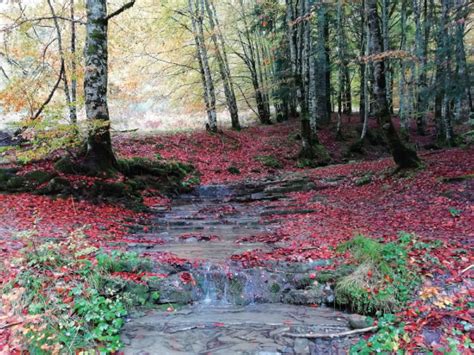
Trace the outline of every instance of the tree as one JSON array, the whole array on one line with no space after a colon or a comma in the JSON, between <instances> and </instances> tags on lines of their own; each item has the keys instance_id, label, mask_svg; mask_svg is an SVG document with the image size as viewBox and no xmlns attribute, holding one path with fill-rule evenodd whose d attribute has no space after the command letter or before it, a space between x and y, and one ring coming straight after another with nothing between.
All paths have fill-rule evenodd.
<instances>
[{"instance_id":1,"label":"tree","mask_svg":"<svg viewBox=\"0 0 474 355\"><path fill-rule=\"evenodd\" d=\"M107 99L108 81L108 36L107 29L109 20L134 5L135 0L128 3L109 15L107 13L107 5L106 0L87 0L86 4L87 16L85 54L85 72L84 85L86 114L90 125L88 134L84 164L92 170L99 172L104 172L116 170L118 166L116 158L112 148L110 128L110 119Z\"/></svg>"},{"instance_id":2,"label":"tree","mask_svg":"<svg viewBox=\"0 0 474 355\"><path fill-rule=\"evenodd\" d=\"M208 119L207 129L212 132L217 132L216 96L212 72L209 63L209 59L205 41L203 20L204 16L204 4L199 0L188 0L189 11L196 48L196 53L201 73L201 78L203 86L203 93Z\"/></svg>"},{"instance_id":3,"label":"tree","mask_svg":"<svg viewBox=\"0 0 474 355\"><path fill-rule=\"evenodd\" d=\"M220 75L223 83L227 106L231 117L232 129L240 130L240 126L238 112L238 108L235 93L233 80L231 74L223 35L219 26L218 17L212 0L202 0L201 6L205 6L207 11L212 40L214 45L216 55L219 66Z\"/></svg>"},{"instance_id":4,"label":"tree","mask_svg":"<svg viewBox=\"0 0 474 355\"><path fill-rule=\"evenodd\" d=\"M373 62L374 89L375 99L375 103L377 118L379 125L382 129L387 142L390 148L394 161L400 169L413 168L420 166L420 161L415 151L405 146L401 140L391 120L389 104L387 99L386 90L385 62L382 50L382 39L380 27L380 23L377 6L377 0L367 0L368 20L370 32L371 50L371 58Z\"/></svg>"}]
</instances>

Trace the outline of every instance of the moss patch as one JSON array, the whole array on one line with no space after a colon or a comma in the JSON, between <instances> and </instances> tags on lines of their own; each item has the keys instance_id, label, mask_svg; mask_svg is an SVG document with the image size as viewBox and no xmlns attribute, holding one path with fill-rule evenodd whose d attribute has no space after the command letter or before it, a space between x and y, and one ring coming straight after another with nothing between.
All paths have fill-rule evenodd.
<instances>
[{"instance_id":1,"label":"moss patch","mask_svg":"<svg viewBox=\"0 0 474 355\"><path fill-rule=\"evenodd\" d=\"M271 155L259 155L261 156L256 156L255 159L263 164L264 166L275 169L279 169L283 168L283 164L275 157Z\"/></svg>"}]
</instances>

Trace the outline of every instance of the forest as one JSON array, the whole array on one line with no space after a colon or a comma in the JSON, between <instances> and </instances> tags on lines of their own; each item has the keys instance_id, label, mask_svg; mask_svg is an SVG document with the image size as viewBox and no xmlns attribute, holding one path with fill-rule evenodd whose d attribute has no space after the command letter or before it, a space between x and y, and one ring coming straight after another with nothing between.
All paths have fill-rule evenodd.
<instances>
[{"instance_id":1,"label":"forest","mask_svg":"<svg viewBox=\"0 0 474 355\"><path fill-rule=\"evenodd\" d=\"M473 285L474 191L474 143L472 2L463 0L0 0L0 354L345 354L468 354L474 351Z\"/></svg>"}]
</instances>

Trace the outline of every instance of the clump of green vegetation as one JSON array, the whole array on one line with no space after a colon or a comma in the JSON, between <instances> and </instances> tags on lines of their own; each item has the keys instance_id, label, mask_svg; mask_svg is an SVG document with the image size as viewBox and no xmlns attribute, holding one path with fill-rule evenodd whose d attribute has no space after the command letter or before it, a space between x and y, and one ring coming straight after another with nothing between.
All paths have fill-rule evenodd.
<instances>
[{"instance_id":1,"label":"clump of green vegetation","mask_svg":"<svg viewBox=\"0 0 474 355\"><path fill-rule=\"evenodd\" d=\"M370 340L361 340L350 349L350 354L353 355L360 354L383 353L398 353L400 340L407 337L403 323L397 323L397 318L392 314L388 314L378 319L378 332L368 339Z\"/></svg>"},{"instance_id":2,"label":"clump of green vegetation","mask_svg":"<svg viewBox=\"0 0 474 355\"><path fill-rule=\"evenodd\" d=\"M260 156L256 156L255 159L263 164L264 166L275 169L279 169L283 168L283 164L275 157L271 155L258 155Z\"/></svg>"},{"instance_id":3,"label":"clump of green vegetation","mask_svg":"<svg viewBox=\"0 0 474 355\"><path fill-rule=\"evenodd\" d=\"M95 256L98 262L97 266L103 271L111 273L114 272L129 272L134 273L147 272L152 270L153 266L150 260L142 257L137 253L133 252L125 252L117 250L113 250L110 254L106 253L100 253Z\"/></svg>"},{"instance_id":4,"label":"clump of green vegetation","mask_svg":"<svg viewBox=\"0 0 474 355\"><path fill-rule=\"evenodd\" d=\"M241 174L240 168L239 170L238 168L234 166L231 166L227 168L227 170L230 174L237 175Z\"/></svg>"},{"instance_id":5,"label":"clump of green vegetation","mask_svg":"<svg viewBox=\"0 0 474 355\"><path fill-rule=\"evenodd\" d=\"M138 254L115 251L111 253L105 253L89 243L80 233L75 233L65 240L45 243L37 245L35 239L35 233L27 233L22 236L28 245L21 253L21 257L15 260L20 271L13 280L1 289L5 301L4 306L14 313L21 314L25 321L14 331L24 350L34 354L61 353L73 353L77 351L98 351L102 353L111 353L121 348L120 331L124 323L124 318L131 306L157 303L159 293L150 291L144 273L152 269L151 261L138 256Z\"/></svg>"},{"instance_id":6,"label":"clump of green vegetation","mask_svg":"<svg viewBox=\"0 0 474 355\"><path fill-rule=\"evenodd\" d=\"M355 183L356 186L361 186L366 185L371 183L373 179L373 177L371 173L368 173L361 177L356 180Z\"/></svg>"},{"instance_id":7,"label":"clump of green vegetation","mask_svg":"<svg viewBox=\"0 0 474 355\"><path fill-rule=\"evenodd\" d=\"M403 233L397 241L383 244L375 240L360 235L339 246L338 250L342 252L350 251L356 265L355 270L350 274L338 280L335 288L336 302L341 305L347 306L354 311L364 314L374 314L391 313L397 310L409 300L420 279L415 271L408 268L408 253L412 243L412 235Z\"/></svg>"},{"instance_id":8,"label":"clump of green vegetation","mask_svg":"<svg viewBox=\"0 0 474 355\"><path fill-rule=\"evenodd\" d=\"M299 168L315 168L329 164L331 160L331 156L327 150L324 146L319 144L320 145L313 145L312 149L314 158L313 159L309 159L305 157L301 157L298 159L297 166Z\"/></svg>"}]
</instances>

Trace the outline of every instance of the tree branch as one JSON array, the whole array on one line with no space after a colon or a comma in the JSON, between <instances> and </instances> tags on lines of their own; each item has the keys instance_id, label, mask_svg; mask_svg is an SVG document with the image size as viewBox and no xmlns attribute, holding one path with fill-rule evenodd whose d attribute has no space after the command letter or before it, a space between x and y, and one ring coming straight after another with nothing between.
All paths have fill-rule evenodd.
<instances>
[{"instance_id":1,"label":"tree branch","mask_svg":"<svg viewBox=\"0 0 474 355\"><path fill-rule=\"evenodd\" d=\"M108 15L105 19L107 21L116 16L120 14L126 10L134 6L135 2L135 0L133 0L128 3L124 4L122 7Z\"/></svg>"},{"instance_id":2,"label":"tree branch","mask_svg":"<svg viewBox=\"0 0 474 355\"><path fill-rule=\"evenodd\" d=\"M41 106L36 113L36 114L31 117L32 120L36 120L41 114L44 109L49 103L53 97L55 92L57 89L59 85L64 74L65 69L64 67L64 63L65 62L61 63L61 67L59 75L57 80L48 97L44 103Z\"/></svg>"},{"instance_id":3,"label":"tree branch","mask_svg":"<svg viewBox=\"0 0 474 355\"><path fill-rule=\"evenodd\" d=\"M325 338L335 338L348 336L358 334L369 332L376 330L379 327L375 326L370 327L337 333L309 333L305 334L289 333L284 333L283 336L291 337L292 338L306 338L310 339Z\"/></svg>"}]
</instances>

